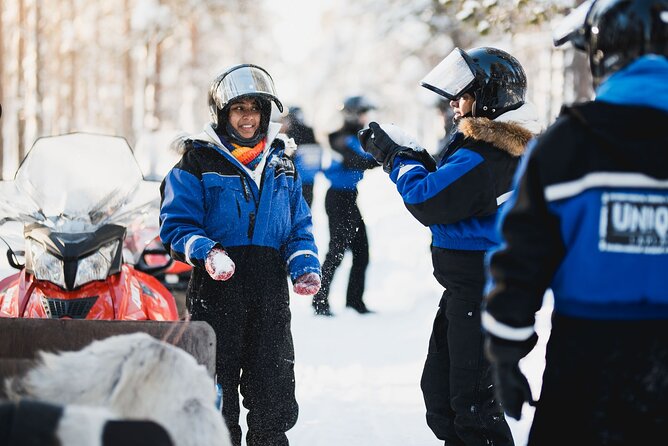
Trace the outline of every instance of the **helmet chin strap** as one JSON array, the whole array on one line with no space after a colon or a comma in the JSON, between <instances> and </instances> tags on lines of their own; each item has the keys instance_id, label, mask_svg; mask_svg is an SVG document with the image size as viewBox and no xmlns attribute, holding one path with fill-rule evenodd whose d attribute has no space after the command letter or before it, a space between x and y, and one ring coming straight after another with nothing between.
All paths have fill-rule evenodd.
<instances>
[{"instance_id":1,"label":"helmet chin strap","mask_svg":"<svg viewBox=\"0 0 668 446\"><path fill-rule=\"evenodd\" d=\"M243 138L232 126L228 121L225 127L225 135L230 142L238 144L247 147L252 147L258 144L266 135L266 131L262 131L262 129L258 129L255 133L252 138Z\"/></svg>"}]
</instances>

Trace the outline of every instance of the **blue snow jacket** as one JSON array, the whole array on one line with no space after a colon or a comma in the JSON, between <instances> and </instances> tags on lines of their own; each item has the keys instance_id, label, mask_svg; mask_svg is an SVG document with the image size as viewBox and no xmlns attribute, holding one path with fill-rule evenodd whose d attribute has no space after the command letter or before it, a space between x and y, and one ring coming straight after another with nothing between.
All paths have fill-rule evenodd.
<instances>
[{"instance_id":1,"label":"blue snow jacket","mask_svg":"<svg viewBox=\"0 0 668 446\"><path fill-rule=\"evenodd\" d=\"M513 175L528 142L540 128L531 105L527 105L508 113L513 119L505 120L502 115L494 121L484 118L463 118L435 172L429 172L420 162L399 156L394 162L390 176L402 197L405 205L415 218L431 230L433 246L446 249L477 251L485 251L499 244L500 238L496 228L496 220L499 209L511 195Z\"/></svg>"},{"instance_id":2,"label":"blue snow jacket","mask_svg":"<svg viewBox=\"0 0 668 446\"><path fill-rule=\"evenodd\" d=\"M668 58L647 55L613 75L599 87L595 101L563 108L558 120L540 137L529 151L519 171L517 190L501 222L505 246L491 256L491 274L494 284L486 303L483 325L487 332L503 340L521 342L534 338L535 312L541 308L545 291L549 288L554 292L554 312L570 317L605 320L633 320L668 319L668 81Z\"/></svg>"},{"instance_id":3,"label":"blue snow jacket","mask_svg":"<svg viewBox=\"0 0 668 446\"><path fill-rule=\"evenodd\" d=\"M184 142L186 150L181 160L166 176L161 186L160 237L175 259L203 268L208 252L217 245L223 248L250 246L262 247L279 253L285 261L292 280L308 272L320 273L320 265L312 231L311 213L302 195L301 183L293 163L284 152L285 146L276 124L270 124L267 141L269 148L263 160L254 173L249 171L233 157L220 141L212 127L208 126L204 133ZM254 179L253 174L262 176Z\"/></svg>"},{"instance_id":4,"label":"blue snow jacket","mask_svg":"<svg viewBox=\"0 0 668 446\"><path fill-rule=\"evenodd\" d=\"M314 185L316 175L321 171L322 148L315 143L297 145L299 146L294 156L294 163L300 175L301 180L303 184Z\"/></svg>"},{"instance_id":5,"label":"blue snow jacket","mask_svg":"<svg viewBox=\"0 0 668 446\"><path fill-rule=\"evenodd\" d=\"M316 141L313 129L302 122L296 121L292 121L287 132L287 136L293 138L298 147L293 156L293 160L303 184L310 185L314 184L316 175L322 170L322 148Z\"/></svg>"},{"instance_id":6,"label":"blue snow jacket","mask_svg":"<svg viewBox=\"0 0 668 446\"><path fill-rule=\"evenodd\" d=\"M357 137L357 131L361 130L361 126L345 124L341 129L329 135L330 146L334 152L330 166L324 170L324 174L331 184L330 188L337 190L356 190L358 182L363 178L365 170L378 167L378 164L370 154L364 152Z\"/></svg>"}]
</instances>

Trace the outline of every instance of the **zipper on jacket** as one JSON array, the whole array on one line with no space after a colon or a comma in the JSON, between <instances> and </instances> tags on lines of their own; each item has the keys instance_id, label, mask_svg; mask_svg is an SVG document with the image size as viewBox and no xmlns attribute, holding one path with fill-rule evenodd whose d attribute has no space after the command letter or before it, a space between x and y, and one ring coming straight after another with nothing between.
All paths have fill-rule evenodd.
<instances>
[{"instance_id":1,"label":"zipper on jacket","mask_svg":"<svg viewBox=\"0 0 668 446\"><path fill-rule=\"evenodd\" d=\"M273 155L276 149L272 146L268 152L266 156L267 156L266 160L265 165L262 172L261 171L261 176L259 188L259 198L261 201L261 196L264 186L267 171L267 167L269 164L271 156Z\"/></svg>"},{"instance_id":2,"label":"zipper on jacket","mask_svg":"<svg viewBox=\"0 0 668 446\"><path fill-rule=\"evenodd\" d=\"M249 201L251 191L249 189L246 179L243 177L244 173L240 171L240 177L239 177L242 184L242 185L244 196L247 202Z\"/></svg>"},{"instance_id":3,"label":"zipper on jacket","mask_svg":"<svg viewBox=\"0 0 668 446\"><path fill-rule=\"evenodd\" d=\"M249 220L248 235L249 240L252 240L256 218L255 217L255 213L250 212L249 216Z\"/></svg>"}]
</instances>

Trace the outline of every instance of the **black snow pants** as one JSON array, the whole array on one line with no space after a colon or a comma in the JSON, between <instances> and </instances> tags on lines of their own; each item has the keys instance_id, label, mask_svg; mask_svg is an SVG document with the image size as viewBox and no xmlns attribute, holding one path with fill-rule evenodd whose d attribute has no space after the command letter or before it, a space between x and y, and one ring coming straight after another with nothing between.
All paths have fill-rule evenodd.
<instances>
[{"instance_id":1,"label":"black snow pants","mask_svg":"<svg viewBox=\"0 0 668 446\"><path fill-rule=\"evenodd\" d=\"M309 207L309 209L312 205L313 199L314 183L302 183L302 194Z\"/></svg>"},{"instance_id":2,"label":"black snow pants","mask_svg":"<svg viewBox=\"0 0 668 446\"><path fill-rule=\"evenodd\" d=\"M188 305L193 320L202 320L208 322L216 332L217 345L216 368L218 381L223 389L223 415L230 432L233 445L239 446L241 442L239 391L243 398L243 406L248 409L246 442L248 446L285 446L289 444L285 432L295 425L298 415L298 407L295 397L294 352L290 323L289 295L285 262L277 251L266 248L252 247L226 248L231 259L235 262L236 270L232 278L225 282L215 281L202 269L195 268L189 285L188 296Z\"/></svg>"},{"instance_id":3,"label":"black snow pants","mask_svg":"<svg viewBox=\"0 0 668 446\"><path fill-rule=\"evenodd\" d=\"M552 318L552 326L546 354L546 363L541 390L527 444L534 446L572 445L577 446L627 446L665 444L668 440L668 324L665 320L596 320L568 317L555 312Z\"/></svg>"},{"instance_id":4,"label":"black snow pants","mask_svg":"<svg viewBox=\"0 0 668 446\"><path fill-rule=\"evenodd\" d=\"M484 252L451 250L432 247L432 256L435 277L445 288L435 319L421 381L421 386L425 402L427 423L436 436L450 446L510 446L514 444L510 430L500 406L495 400L495 392L491 367L484 355L480 315L485 281L484 264Z\"/></svg>"},{"instance_id":5,"label":"black snow pants","mask_svg":"<svg viewBox=\"0 0 668 446\"><path fill-rule=\"evenodd\" d=\"M335 271L340 265L348 248L352 251L352 262L346 296L346 306L351 307L360 312L366 312L366 307L363 301L363 295L365 287L365 275L369 260L369 248L365 224L356 202L358 194L357 190L338 190L330 188L326 193L325 204L325 209L328 216L330 237L328 250L322 268L322 282L320 290L313 298L313 305L316 311L323 309L329 310L328 295Z\"/></svg>"}]
</instances>

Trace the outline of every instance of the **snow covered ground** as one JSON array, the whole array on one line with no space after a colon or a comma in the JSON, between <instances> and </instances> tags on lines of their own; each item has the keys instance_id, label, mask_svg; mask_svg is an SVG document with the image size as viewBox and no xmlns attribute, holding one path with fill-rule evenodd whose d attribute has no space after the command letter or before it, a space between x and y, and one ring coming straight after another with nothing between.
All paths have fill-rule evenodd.
<instances>
[{"instance_id":1,"label":"snow covered ground","mask_svg":"<svg viewBox=\"0 0 668 446\"><path fill-rule=\"evenodd\" d=\"M293 332L296 355L297 398L300 405L300 415L297 424L288 434L292 446L309 446L434 446L443 444L434 437L425 422L424 407L419 383L432 323L442 291L440 286L433 277L429 247L430 233L408 213L393 185L381 168L367 172L360 186L359 204L367 226L370 248L370 254L365 301L374 314L362 315L345 308L345 294L351 258L349 252L335 276L331 291L330 300L335 318L314 317L309 298L296 295L292 296ZM521 364L537 397L544 363L544 346L549 333L550 300L546 298L546 304L539 314L539 345ZM323 177L317 177L313 207L314 230L322 260L327 250L328 236L327 216L324 211L324 196L328 183ZM525 445L534 409L526 405L522 421L509 420L517 446ZM3 254L0 269L0 278L14 271L7 267Z\"/></svg>"}]
</instances>

